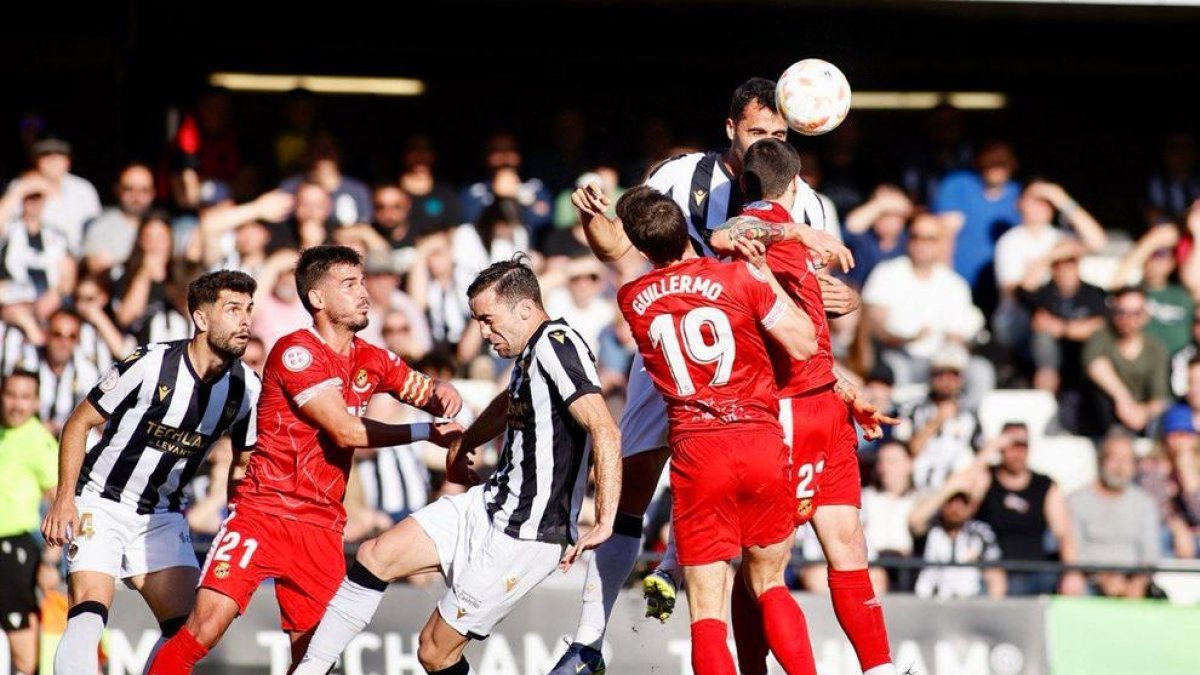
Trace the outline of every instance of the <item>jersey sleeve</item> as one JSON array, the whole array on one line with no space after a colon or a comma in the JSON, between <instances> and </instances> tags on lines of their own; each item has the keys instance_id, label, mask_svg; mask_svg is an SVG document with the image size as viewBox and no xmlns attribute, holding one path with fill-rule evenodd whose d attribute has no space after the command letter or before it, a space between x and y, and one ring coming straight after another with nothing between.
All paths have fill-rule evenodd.
<instances>
[{"instance_id":1,"label":"jersey sleeve","mask_svg":"<svg viewBox=\"0 0 1200 675\"><path fill-rule=\"evenodd\" d=\"M432 395L435 381L430 377L413 369L397 355L387 350L379 350L383 376L380 389L389 392L402 402L418 408L424 408L428 403Z\"/></svg>"},{"instance_id":2,"label":"jersey sleeve","mask_svg":"<svg viewBox=\"0 0 1200 675\"><path fill-rule=\"evenodd\" d=\"M535 348L535 354L540 368L550 382L558 391L564 402L568 406L581 396L592 393L601 393L601 388L593 355L576 333L568 328L556 328L540 338Z\"/></svg>"},{"instance_id":3,"label":"jersey sleeve","mask_svg":"<svg viewBox=\"0 0 1200 675\"><path fill-rule=\"evenodd\" d=\"M264 371L268 379L276 378L286 396L294 401L297 406L302 406L309 402L322 391L328 388L337 388L341 382L341 378L332 369L327 359L320 358L315 345L307 344L304 340L284 337L273 347Z\"/></svg>"},{"instance_id":4,"label":"jersey sleeve","mask_svg":"<svg viewBox=\"0 0 1200 675\"><path fill-rule=\"evenodd\" d=\"M754 266L749 263L734 263L738 269L736 275L738 286L743 292L743 296L748 303L752 313L763 328L770 330L782 319L787 310L787 302L776 295L765 275Z\"/></svg>"},{"instance_id":5,"label":"jersey sleeve","mask_svg":"<svg viewBox=\"0 0 1200 675\"><path fill-rule=\"evenodd\" d=\"M233 449L239 452L252 448L257 443L257 416L258 404L262 385L257 375L246 367L247 375L245 399L243 403L243 408L230 429L230 433Z\"/></svg>"},{"instance_id":6,"label":"jersey sleeve","mask_svg":"<svg viewBox=\"0 0 1200 675\"><path fill-rule=\"evenodd\" d=\"M112 365L104 376L90 391L87 398L106 418L113 415L118 405L132 393L139 389L146 374L149 350L146 346L141 346L122 360Z\"/></svg>"}]
</instances>

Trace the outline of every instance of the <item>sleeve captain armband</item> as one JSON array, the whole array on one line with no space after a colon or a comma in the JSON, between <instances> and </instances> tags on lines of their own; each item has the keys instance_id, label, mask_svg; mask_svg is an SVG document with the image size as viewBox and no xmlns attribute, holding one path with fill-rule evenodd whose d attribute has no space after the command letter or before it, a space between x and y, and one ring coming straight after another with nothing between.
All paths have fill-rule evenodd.
<instances>
[{"instance_id":1,"label":"sleeve captain armband","mask_svg":"<svg viewBox=\"0 0 1200 675\"><path fill-rule=\"evenodd\" d=\"M400 400L416 407L422 407L428 402L432 394L434 383L430 377L416 371L410 371L405 378L403 385L397 394Z\"/></svg>"}]
</instances>

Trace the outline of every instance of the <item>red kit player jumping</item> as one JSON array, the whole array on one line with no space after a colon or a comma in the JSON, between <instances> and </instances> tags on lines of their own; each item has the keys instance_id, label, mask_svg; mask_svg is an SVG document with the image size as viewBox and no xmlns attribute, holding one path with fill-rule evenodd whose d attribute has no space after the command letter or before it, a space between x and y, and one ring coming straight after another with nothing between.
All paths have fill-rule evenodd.
<instances>
[{"instance_id":1,"label":"red kit player jumping","mask_svg":"<svg viewBox=\"0 0 1200 675\"><path fill-rule=\"evenodd\" d=\"M387 424L361 417L374 393L387 393L438 416L453 417L461 408L461 398L453 388L414 371L392 353L366 343L354 335L367 326L368 299L360 255L345 246L319 246L303 251L296 266L296 281L300 299L313 318L313 326L285 336L274 345L265 367L258 419L258 442L250 457L245 479L235 489L232 511L209 551L194 608L185 626L158 653L146 672L157 675L188 674L218 641L236 617L245 610L255 589L266 579L274 579L283 629L291 634L294 662L303 654L314 629L345 575L342 530L347 518L342 503L354 448L393 446L426 439L445 447L461 433L459 425Z\"/></svg>"}]
</instances>

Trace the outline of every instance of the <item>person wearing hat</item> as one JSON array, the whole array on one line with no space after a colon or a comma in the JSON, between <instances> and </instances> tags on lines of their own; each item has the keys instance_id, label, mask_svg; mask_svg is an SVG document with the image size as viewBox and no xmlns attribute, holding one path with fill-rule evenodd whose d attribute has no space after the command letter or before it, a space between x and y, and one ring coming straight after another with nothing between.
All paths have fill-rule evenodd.
<instances>
[{"instance_id":1,"label":"person wearing hat","mask_svg":"<svg viewBox=\"0 0 1200 675\"><path fill-rule=\"evenodd\" d=\"M1155 498L1159 505L1161 518L1165 526L1164 542L1168 541L1176 557L1186 558L1195 557L1200 549L1200 428L1197 424L1200 415L1190 402L1179 402L1166 412L1160 423L1166 457L1162 472L1147 471L1147 464L1153 460L1144 460L1136 482ZM1200 380L1200 360L1193 360L1188 372L1193 382ZM1200 390L1193 394L1189 391L1189 400L1200 396Z\"/></svg>"},{"instance_id":2,"label":"person wearing hat","mask_svg":"<svg viewBox=\"0 0 1200 675\"><path fill-rule=\"evenodd\" d=\"M76 253L80 250L85 223L101 213L101 203L95 187L87 180L71 173L72 151L70 144L57 137L45 137L32 144L30 152L33 170L9 185L0 203L0 224L4 224L21 213L23 200L30 194L39 193L44 195L45 203L42 213L43 220L66 235L71 250Z\"/></svg>"},{"instance_id":3,"label":"person wearing hat","mask_svg":"<svg viewBox=\"0 0 1200 675\"><path fill-rule=\"evenodd\" d=\"M1031 313L1031 354L1035 369L1033 387L1055 394L1059 399L1059 422L1063 428L1073 433L1086 432L1084 402L1086 379L1082 362L1082 346L1091 336L1104 327L1107 310L1104 290L1083 281L1080 276L1080 260L1085 250L1075 239L1066 238L1054 246L1047 255L1032 266L1022 282L1020 297ZM1051 281L1045 282L1048 271Z\"/></svg>"},{"instance_id":4,"label":"person wearing hat","mask_svg":"<svg viewBox=\"0 0 1200 675\"><path fill-rule=\"evenodd\" d=\"M901 415L903 422L895 429L895 437L909 443L914 456L914 484L920 491L940 489L950 474L971 464L976 450L982 443L980 424L974 410L963 403L964 372L967 367L969 356L963 346L947 345L936 354L931 362L930 389L927 399L916 404Z\"/></svg>"},{"instance_id":5,"label":"person wearing hat","mask_svg":"<svg viewBox=\"0 0 1200 675\"><path fill-rule=\"evenodd\" d=\"M914 537L923 541L923 559L929 563L975 563L1000 561L1002 553L995 534L988 524L974 518L979 502L971 496L981 474L976 471L962 471L955 474L937 490L918 500L909 514L909 527ZM1003 568L951 567L932 566L921 570L914 590L919 597L928 598L978 597L986 593L987 597L997 599L1006 596L1007 574Z\"/></svg>"},{"instance_id":6,"label":"person wearing hat","mask_svg":"<svg viewBox=\"0 0 1200 675\"><path fill-rule=\"evenodd\" d=\"M901 189L891 185L880 185L869 200L849 213L846 218L845 239L854 254L855 266L847 275L855 287L861 288L872 270L880 263L903 255L907 246L906 223L913 213L913 204Z\"/></svg>"},{"instance_id":7,"label":"person wearing hat","mask_svg":"<svg viewBox=\"0 0 1200 675\"><path fill-rule=\"evenodd\" d=\"M589 253L570 260L564 267L566 285L549 291L547 295L547 311L552 316L566 320L578 331L594 354L599 350L599 334L612 323L616 307L611 299L604 297L606 271L601 262Z\"/></svg>"}]
</instances>

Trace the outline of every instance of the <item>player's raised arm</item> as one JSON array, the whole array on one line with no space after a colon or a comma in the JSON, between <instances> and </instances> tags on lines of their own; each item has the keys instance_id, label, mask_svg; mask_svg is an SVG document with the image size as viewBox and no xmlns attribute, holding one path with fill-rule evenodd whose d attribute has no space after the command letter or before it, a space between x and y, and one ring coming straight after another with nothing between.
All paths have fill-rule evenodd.
<instances>
[{"instance_id":1,"label":"player's raised arm","mask_svg":"<svg viewBox=\"0 0 1200 675\"><path fill-rule=\"evenodd\" d=\"M560 567L564 570L570 567L579 554L600 545L612 535L620 494L622 461L619 429L600 393L588 393L578 397L568 408L569 413L588 433L592 440L596 488L595 503L595 524L564 556Z\"/></svg>"},{"instance_id":2,"label":"player's raised arm","mask_svg":"<svg viewBox=\"0 0 1200 675\"><path fill-rule=\"evenodd\" d=\"M462 427L456 423L436 424L423 423L413 424L390 424L352 415L346 408L345 401L336 387L323 387L305 399L296 401L301 416L315 425L338 446L351 449L361 447L385 447L427 440L445 448L462 434Z\"/></svg>"},{"instance_id":3,"label":"player's raised arm","mask_svg":"<svg viewBox=\"0 0 1200 675\"><path fill-rule=\"evenodd\" d=\"M618 220L608 219L606 212L611 202L597 183L591 183L575 190L571 197L572 203L578 211L588 245L599 260L609 262L619 260L633 247Z\"/></svg>"}]
</instances>

